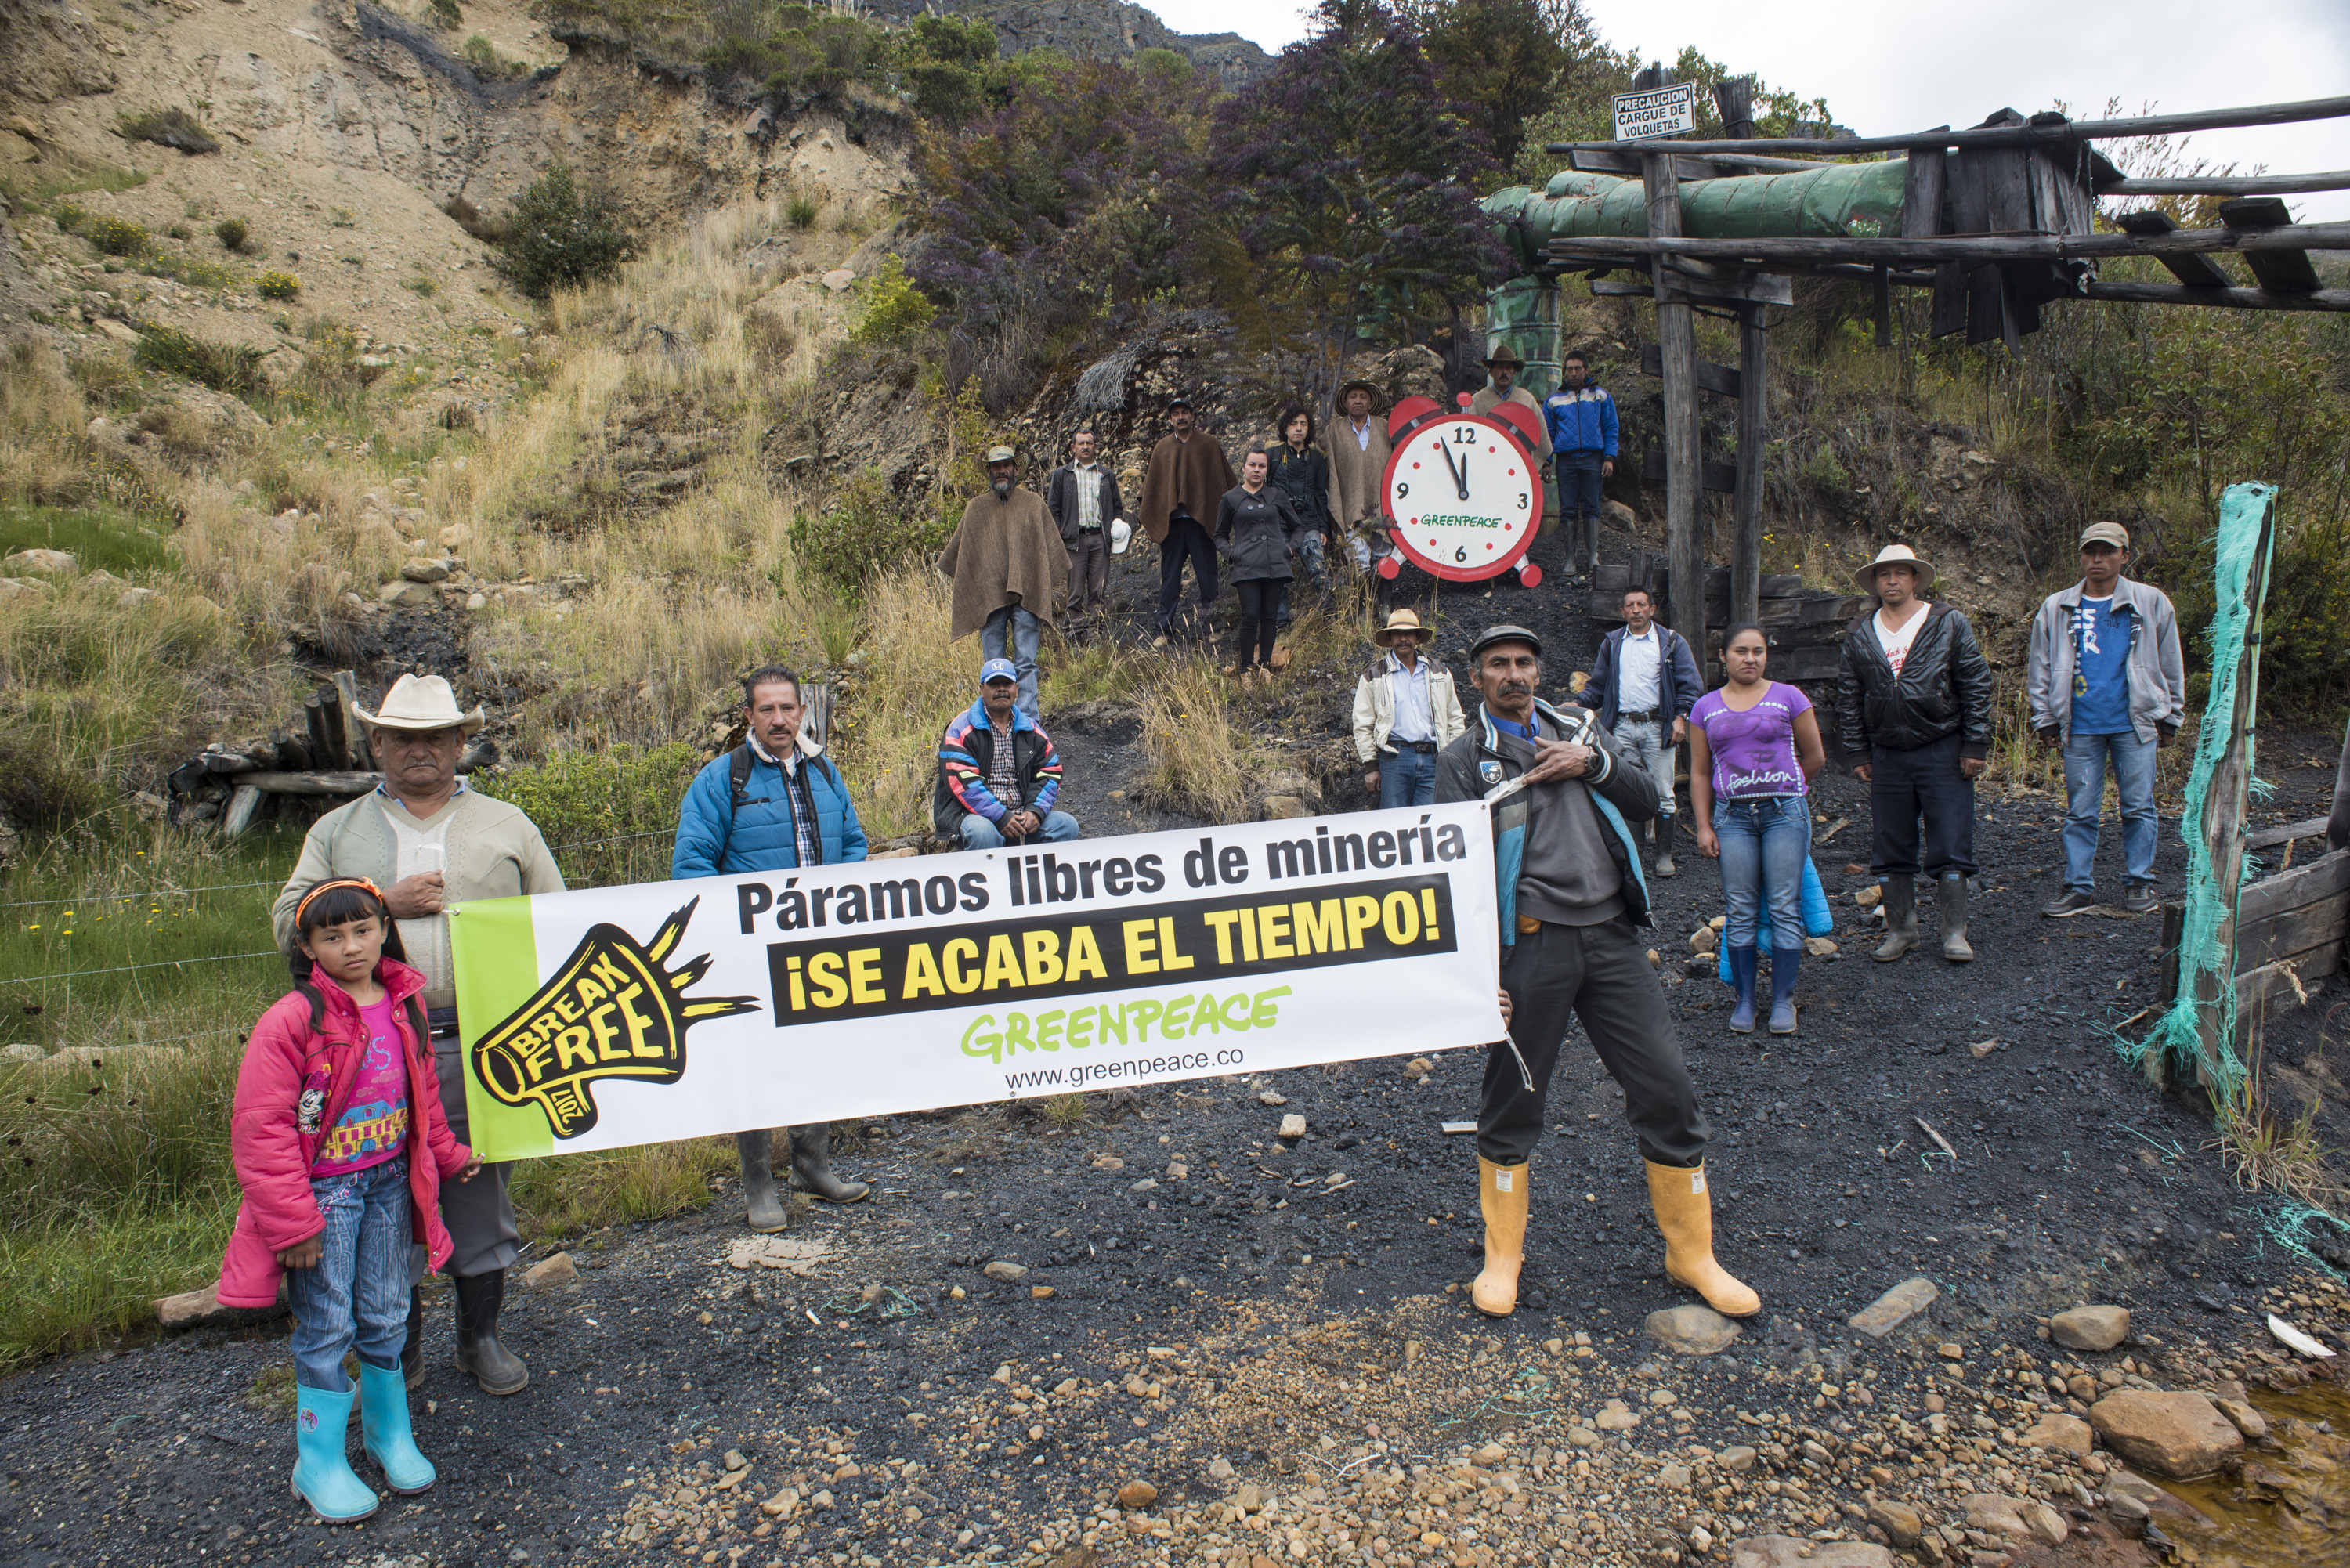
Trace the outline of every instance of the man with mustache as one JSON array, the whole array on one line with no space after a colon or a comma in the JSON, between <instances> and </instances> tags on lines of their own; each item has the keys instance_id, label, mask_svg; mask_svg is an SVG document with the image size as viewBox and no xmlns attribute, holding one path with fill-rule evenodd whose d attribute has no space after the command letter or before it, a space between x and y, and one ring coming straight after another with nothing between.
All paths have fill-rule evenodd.
<instances>
[{"instance_id":1,"label":"man with mustache","mask_svg":"<svg viewBox=\"0 0 2350 1568\"><path fill-rule=\"evenodd\" d=\"M1621 1088L1646 1165L1652 1204L1667 1242L1665 1272L1727 1316L1747 1317L1760 1311L1760 1296L1714 1262L1703 1152L1711 1136L1639 929L1651 923L1632 823L1657 816L1659 794L1653 777L1627 760L1586 709L1555 710L1535 699L1542 650L1526 628L1503 624L1487 629L1470 649L1473 680L1482 699L1475 722L1439 756L1437 802L1485 800L1502 786L1516 786L1492 803L1503 954L1499 976L1510 1038L1489 1051L1477 1133L1486 1264L1472 1286L1471 1303L1486 1315L1507 1316L1515 1308L1529 1210L1529 1156L1543 1134L1544 1100L1571 1012Z\"/></svg>"},{"instance_id":2,"label":"man with mustache","mask_svg":"<svg viewBox=\"0 0 2350 1568\"><path fill-rule=\"evenodd\" d=\"M940 568L953 582L950 641L979 632L984 659L1012 659L1018 672L1018 710L1033 723L1038 716L1036 662L1043 624L1053 621L1067 597L1071 557L1044 498L1016 483L1018 459L1013 447L998 445L985 454L989 490L972 498L940 558Z\"/></svg>"}]
</instances>

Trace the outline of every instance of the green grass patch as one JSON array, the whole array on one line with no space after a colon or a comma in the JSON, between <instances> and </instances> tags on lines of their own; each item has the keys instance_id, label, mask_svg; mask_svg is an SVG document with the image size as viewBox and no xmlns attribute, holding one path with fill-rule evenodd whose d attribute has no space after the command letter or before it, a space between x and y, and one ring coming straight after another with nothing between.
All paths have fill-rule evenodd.
<instances>
[{"instance_id":1,"label":"green grass patch","mask_svg":"<svg viewBox=\"0 0 2350 1568\"><path fill-rule=\"evenodd\" d=\"M146 184L148 178L143 172L64 154L54 160L44 157L41 174L26 182L16 179L0 180L0 193L5 193L12 204L34 211L50 210L58 198L92 191L120 192Z\"/></svg>"},{"instance_id":2,"label":"green grass patch","mask_svg":"<svg viewBox=\"0 0 2350 1568\"><path fill-rule=\"evenodd\" d=\"M167 569L172 562L160 532L133 514L109 508L62 508L0 503L0 556L36 546L72 553L85 570L103 569L118 573Z\"/></svg>"},{"instance_id":3,"label":"green grass patch","mask_svg":"<svg viewBox=\"0 0 2350 1568\"><path fill-rule=\"evenodd\" d=\"M536 766L515 768L475 777L472 784L484 794L518 806L538 825L570 887L625 885L667 879L679 810L685 790L703 763L700 752L688 742L678 742L648 750L621 744L603 753L565 752Z\"/></svg>"},{"instance_id":4,"label":"green grass patch","mask_svg":"<svg viewBox=\"0 0 2350 1568\"><path fill-rule=\"evenodd\" d=\"M185 109L176 107L118 114L116 130L127 140L146 141L194 155L216 152L220 144Z\"/></svg>"},{"instance_id":5,"label":"green grass patch","mask_svg":"<svg viewBox=\"0 0 2350 1568\"><path fill-rule=\"evenodd\" d=\"M82 218L76 230L104 255L122 257L140 255L149 251L151 243L146 230L139 224L113 217Z\"/></svg>"},{"instance_id":6,"label":"green grass patch","mask_svg":"<svg viewBox=\"0 0 2350 1568\"><path fill-rule=\"evenodd\" d=\"M147 275L169 278L194 288L222 289L234 286L242 277L236 269L219 263L161 252L156 252L142 256L132 269Z\"/></svg>"},{"instance_id":7,"label":"green grass patch","mask_svg":"<svg viewBox=\"0 0 2350 1568\"><path fill-rule=\"evenodd\" d=\"M517 1163L511 1194L524 1235L558 1242L608 1225L655 1219L699 1209L711 1199L711 1178L733 1173L740 1160L732 1137L702 1138L610 1151L555 1157Z\"/></svg>"},{"instance_id":8,"label":"green grass patch","mask_svg":"<svg viewBox=\"0 0 2350 1568\"><path fill-rule=\"evenodd\" d=\"M265 351L254 346L224 344L201 338L181 329L156 323L140 327L139 341L133 351L134 361L143 367L235 396L262 391L263 379L258 367Z\"/></svg>"}]
</instances>

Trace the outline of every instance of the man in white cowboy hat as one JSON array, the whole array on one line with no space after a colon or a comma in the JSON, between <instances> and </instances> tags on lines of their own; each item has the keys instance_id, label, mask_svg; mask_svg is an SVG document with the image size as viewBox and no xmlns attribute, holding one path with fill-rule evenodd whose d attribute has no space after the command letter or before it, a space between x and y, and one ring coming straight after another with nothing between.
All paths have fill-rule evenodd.
<instances>
[{"instance_id":1,"label":"man in white cowboy hat","mask_svg":"<svg viewBox=\"0 0 2350 1568\"><path fill-rule=\"evenodd\" d=\"M1985 771L1991 737L1992 680L1967 618L1948 605L1918 597L1934 578L1934 567L1904 545L1891 545L1855 576L1863 591L1876 596L1877 606L1852 622L1844 639L1838 676L1839 726L1844 751L1863 759L1853 767L1856 777L1871 785L1874 823L1873 869L1881 882L1888 937L1874 954L1878 962L1899 959L1918 942L1914 880L1921 872L1933 880L1942 924L1941 952L1952 962L1973 957L1967 937L1969 877L1977 870L1971 853L1974 780Z\"/></svg>"},{"instance_id":2,"label":"man in white cowboy hat","mask_svg":"<svg viewBox=\"0 0 2350 1568\"><path fill-rule=\"evenodd\" d=\"M560 892L565 882L538 829L519 808L471 791L456 771L467 737L484 723L481 708L462 711L445 678L403 674L374 711L358 709L384 777L372 792L319 818L307 834L299 860L272 910L276 941L288 948L300 898L314 885L332 877L365 877L380 884L411 965L421 971L442 1106L459 1140L471 1141L446 910L473 900ZM449 1267L456 1295L456 1366L492 1395L513 1395L527 1385L528 1370L497 1337L505 1272L517 1254L519 1236L508 1194L511 1166L501 1162L469 1183L443 1183L439 1205L454 1246ZM421 1379L421 1294L413 1290L404 1364L411 1386Z\"/></svg>"},{"instance_id":3,"label":"man in white cowboy hat","mask_svg":"<svg viewBox=\"0 0 2350 1568\"><path fill-rule=\"evenodd\" d=\"M1054 621L1068 591L1070 556L1044 498L1016 483L1017 454L1012 447L997 445L985 457L990 488L972 499L941 557L939 566L953 583L950 641L979 632L984 659L1012 658L1019 670L1019 710L1034 722L1037 715L1037 658L1043 625Z\"/></svg>"},{"instance_id":4,"label":"man in white cowboy hat","mask_svg":"<svg viewBox=\"0 0 2350 1568\"><path fill-rule=\"evenodd\" d=\"M1359 760L1366 764L1365 788L1378 792L1381 808L1431 805L1434 799L1437 754L1464 732L1465 722L1451 674L1419 652L1430 637L1414 610L1407 607L1391 610L1386 625L1372 633L1372 641L1385 651L1359 678L1353 706L1353 735Z\"/></svg>"}]
</instances>

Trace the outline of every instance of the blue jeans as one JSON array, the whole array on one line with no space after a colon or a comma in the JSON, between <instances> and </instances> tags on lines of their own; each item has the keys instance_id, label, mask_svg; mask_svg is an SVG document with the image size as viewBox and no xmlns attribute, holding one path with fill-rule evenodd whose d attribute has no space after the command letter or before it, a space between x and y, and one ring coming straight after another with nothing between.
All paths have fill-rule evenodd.
<instances>
[{"instance_id":1,"label":"blue jeans","mask_svg":"<svg viewBox=\"0 0 2350 1568\"><path fill-rule=\"evenodd\" d=\"M983 659L1011 657L1017 666L1019 683L1016 703L1019 711L1035 722L1038 718L1037 675L1036 662L1041 636L1041 624L1034 613L1020 606L1003 606L991 614L980 630ZM1006 655L1007 627L1012 651Z\"/></svg>"},{"instance_id":2,"label":"blue jeans","mask_svg":"<svg viewBox=\"0 0 2350 1568\"><path fill-rule=\"evenodd\" d=\"M1659 816L1669 822L1675 814L1674 781L1677 748L1669 742L1670 722L1661 721L1619 722L1611 732L1624 759L1648 774L1656 784L1659 797Z\"/></svg>"},{"instance_id":3,"label":"blue jeans","mask_svg":"<svg viewBox=\"0 0 2350 1568\"><path fill-rule=\"evenodd\" d=\"M1378 761L1380 779L1380 807L1385 809L1433 805L1436 777L1436 753L1420 752L1401 744L1393 754L1382 752Z\"/></svg>"},{"instance_id":4,"label":"blue jeans","mask_svg":"<svg viewBox=\"0 0 2350 1568\"><path fill-rule=\"evenodd\" d=\"M1810 848L1811 826L1807 796L1784 796L1715 801L1711 826L1719 842L1721 877L1726 907L1723 945L1732 948L1756 946L1759 911L1767 901L1773 946L1786 948L1802 946L1804 931L1801 905L1803 866Z\"/></svg>"},{"instance_id":5,"label":"blue jeans","mask_svg":"<svg viewBox=\"0 0 2350 1568\"><path fill-rule=\"evenodd\" d=\"M296 1323L291 1338L298 1385L331 1392L345 1392L349 1386L341 1362L354 1347L362 1360L384 1369L398 1366L405 1339L410 1304L409 1251L412 1234L408 1158L404 1156L356 1172L311 1180L312 1192L325 1220L320 1261L310 1269L286 1271L288 1305Z\"/></svg>"},{"instance_id":6,"label":"blue jeans","mask_svg":"<svg viewBox=\"0 0 2350 1568\"><path fill-rule=\"evenodd\" d=\"M2094 863L2099 837L2101 801L2109 763L2118 794L2126 880L2152 884L2159 826L2153 799L2157 745L2129 732L2109 734L2071 734L2063 753L2068 804L2064 830L2067 888L2085 892L2094 892Z\"/></svg>"},{"instance_id":7,"label":"blue jeans","mask_svg":"<svg viewBox=\"0 0 2350 1568\"><path fill-rule=\"evenodd\" d=\"M972 850L989 850L1003 846L1007 840L996 824L974 814L963 817L960 831L964 848ZM1045 815L1037 834L1025 842L1066 842L1081 837L1080 824L1072 815L1055 810Z\"/></svg>"}]
</instances>

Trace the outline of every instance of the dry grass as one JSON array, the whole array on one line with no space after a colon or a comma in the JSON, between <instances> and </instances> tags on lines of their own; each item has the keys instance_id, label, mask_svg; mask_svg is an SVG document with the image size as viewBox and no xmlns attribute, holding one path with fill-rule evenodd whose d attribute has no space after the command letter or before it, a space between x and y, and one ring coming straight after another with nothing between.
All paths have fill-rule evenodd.
<instances>
[{"instance_id":1,"label":"dry grass","mask_svg":"<svg viewBox=\"0 0 2350 1568\"><path fill-rule=\"evenodd\" d=\"M859 816L870 840L929 830L938 740L948 721L972 701L977 639L950 644L944 634L951 621L951 586L928 568L908 567L877 580L867 592L864 647L868 659L862 678L851 692L856 715L838 732L833 745L856 795Z\"/></svg>"},{"instance_id":2,"label":"dry grass","mask_svg":"<svg viewBox=\"0 0 2350 1568\"><path fill-rule=\"evenodd\" d=\"M1188 657L1170 660L1140 701L1143 728L1142 742L1150 766L1136 793L1159 805L1211 822L1237 821L1247 802L1242 739L1234 731L1230 708L1232 686L1205 659Z\"/></svg>"}]
</instances>

